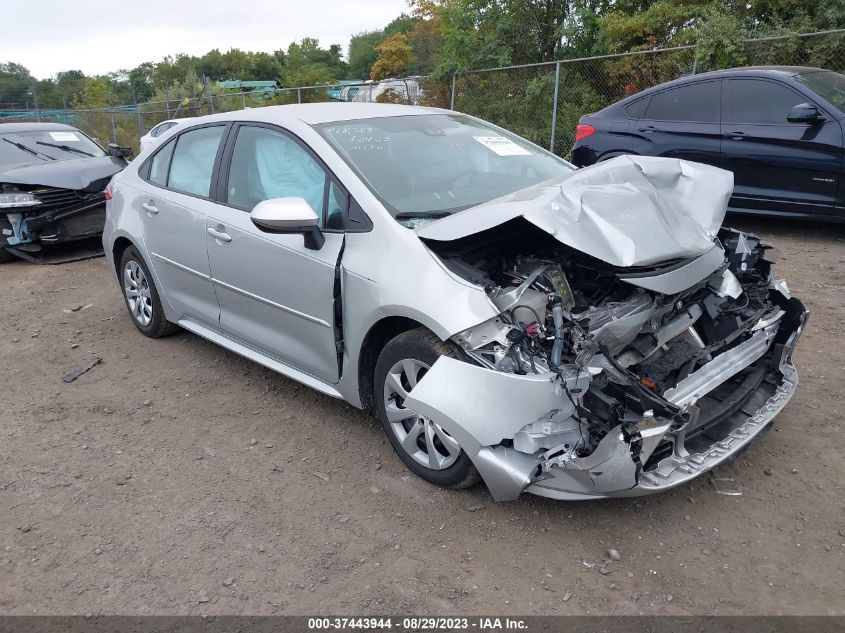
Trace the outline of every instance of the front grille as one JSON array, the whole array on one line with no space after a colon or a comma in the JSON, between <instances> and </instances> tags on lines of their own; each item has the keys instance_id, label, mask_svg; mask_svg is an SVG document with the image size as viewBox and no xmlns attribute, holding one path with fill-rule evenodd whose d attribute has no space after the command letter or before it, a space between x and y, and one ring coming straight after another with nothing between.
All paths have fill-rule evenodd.
<instances>
[{"instance_id":1,"label":"front grille","mask_svg":"<svg viewBox=\"0 0 845 633\"><path fill-rule=\"evenodd\" d=\"M89 192L57 188L44 188L31 191L43 203L37 207L37 212L50 211L59 211L89 204L105 199L103 191L91 193Z\"/></svg>"}]
</instances>

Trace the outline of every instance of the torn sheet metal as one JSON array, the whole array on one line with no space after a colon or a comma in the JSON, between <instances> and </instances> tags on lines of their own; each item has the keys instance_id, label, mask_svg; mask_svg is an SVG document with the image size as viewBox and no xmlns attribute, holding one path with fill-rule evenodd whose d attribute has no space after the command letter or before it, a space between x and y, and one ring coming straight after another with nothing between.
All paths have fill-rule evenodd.
<instances>
[{"instance_id":1,"label":"torn sheet metal","mask_svg":"<svg viewBox=\"0 0 845 633\"><path fill-rule=\"evenodd\" d=\"M404 400L404 406L434 421L455 438L473 462L496 501L515 500L528 486L554 476L556 489L565 481L565 489L575 495L605 495L632 488L636 485L639 471L669 427L670 421L646 416L636 426L636 437L625 436L620 426L611 431L592 454L583 458L573 457L560 463L549 464L543 454L529 454L501 445L502 441L513 438L524 426L548 415L550 411L575 410L571 403L555 384L552 373L520 376L490 370L447 357L440 357ZM572 378L587 384L589 376Z\"/></svg>"},{"instance_id":2,"label":"torn sheet metal","mask_svg":"<svg viewBox=\"0 0 845 633\"><path fill-rule=\"evenodd\" d=\"M697 257L713 249L713 241L721 225L733 187L733 173L715 167L676 159L625 155L576 171L559 180L546 182L424 225L416 229L418 236L426 240L450 241L480 232L521 216L566 245L613 265L623 267L646 266L670 260Z\"/></svg>"}]
</instances>

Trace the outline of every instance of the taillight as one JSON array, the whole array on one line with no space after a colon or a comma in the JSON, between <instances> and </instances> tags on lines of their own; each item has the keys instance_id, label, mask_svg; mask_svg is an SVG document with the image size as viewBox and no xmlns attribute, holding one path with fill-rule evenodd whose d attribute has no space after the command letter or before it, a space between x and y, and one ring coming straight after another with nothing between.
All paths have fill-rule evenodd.
<instances>
[{"instance_id":1,"label":"taillight","mask_svg":"<svg viewBox=\"0 0 845 633\"><path fill-rule=\"evenodd\" d=\"M592 135L596 132L594 126L585 124L577 124L575 132L575 140L579 141Z\"/></svg>"},{"instance_id":2,"label":"taillight","mask_svg":"<svg viewBox=\"0 0 845 633\"><path fill-rule=\"evenodd\" d=\"M112 184L110 183L106 188L104 191L104 197L107 201L112 199Z\"/></svg>"}]
</instances>

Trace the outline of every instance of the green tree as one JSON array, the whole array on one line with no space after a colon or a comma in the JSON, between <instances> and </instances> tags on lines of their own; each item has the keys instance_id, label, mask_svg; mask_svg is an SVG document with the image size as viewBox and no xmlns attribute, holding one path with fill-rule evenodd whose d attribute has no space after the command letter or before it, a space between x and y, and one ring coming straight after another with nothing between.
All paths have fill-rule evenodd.
<instances>
[{"instance_id":1,"label":"green tree","mask_svg":"<svg viewBox=\"0 0 845 633\"><path fill-rule=\"evenodd\" d=\"M348 53L348 77L351 79L364 79L369 77L371 67L375 63L378 58L378 54L374 49L385 39L383 31L366 31L352 36L349 46Z\"/></svg>"},{"instance_id":2,"label":"green tree","mask_svg":"<svg viewBox=\"0 0 845 633\"><path fill-rule=\"evenodd\" d=\"M390 77L399 77L403 76L414 59L413 51L408 44L406 36L402 33L396 33L377 46L375 50L378 55L378 59L373 65L370 72L370 77L375 80L384 79Z\"/></svg>"}]
</instances>

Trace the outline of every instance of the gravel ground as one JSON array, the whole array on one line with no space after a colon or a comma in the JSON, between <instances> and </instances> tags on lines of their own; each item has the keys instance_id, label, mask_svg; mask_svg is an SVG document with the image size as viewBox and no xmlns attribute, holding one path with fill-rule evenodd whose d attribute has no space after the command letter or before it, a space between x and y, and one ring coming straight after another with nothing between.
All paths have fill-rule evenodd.
<instances>
[{"instance_id":1,"label":"gravel ground","mask_svg":"<svg viewBox=\"0 0 845 633\"><path fill-rule=\"evenodd\" d=\"M515 502L495 505L483 487L455 492L436 489L407 472L374 421L350 406L317 393L185 332L153 342L134 329L103 258L46 268L20 262L0 267L0 405L0 614L212 614L416 613L421 614L845 614L845 469L843 432L845 351L845 227L745 220L731 223L763 234L782 251L779 270L813 313L796 357L803 379L797 395L776 421L776 428L717 476L735 480L716 482L708 476L668 493L643 499L566 503L526 496ZM96 358L103 360L69 385L60 378ZM741 491L741 497L717 494L716 484ZM609 561L608 548L617 549L621 559Z\"/></svg>"}]
</instances>

